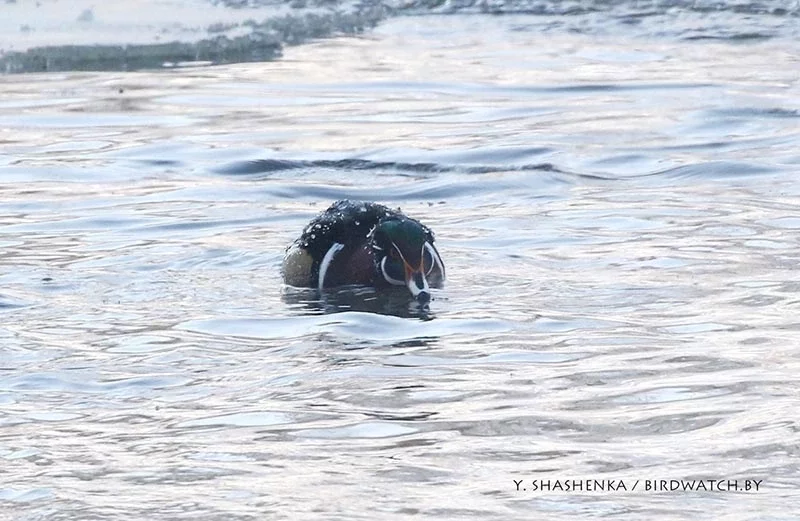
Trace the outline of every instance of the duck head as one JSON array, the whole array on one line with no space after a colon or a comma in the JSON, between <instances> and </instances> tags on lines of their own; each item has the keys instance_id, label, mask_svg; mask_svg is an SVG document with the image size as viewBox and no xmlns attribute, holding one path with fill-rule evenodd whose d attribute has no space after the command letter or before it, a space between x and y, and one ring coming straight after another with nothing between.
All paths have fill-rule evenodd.
<instances>
[{"instance_id":1,"label":"duck head","mask_svg":"<svg viewBox=\"0 0 800 521\"><path fill-rule=\"evenodd\" d=\"M392 217L380 221L370 233L370 244L373 251L377 273L389 284L396 286L406 286L414 298L421 302L427 302L431 299L430 287L441 287L444 280L445 267L434 244L433 232L414 219Z\"/></svg>"}]
</instances>

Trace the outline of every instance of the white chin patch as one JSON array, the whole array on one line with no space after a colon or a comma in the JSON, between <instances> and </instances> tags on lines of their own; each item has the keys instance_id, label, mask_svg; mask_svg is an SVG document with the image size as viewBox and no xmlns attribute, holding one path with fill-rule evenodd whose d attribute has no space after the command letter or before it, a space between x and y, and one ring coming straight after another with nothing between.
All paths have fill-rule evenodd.
<instances>
[{"instance_id":1,"label":"white chin patch","mask_svg":"<svg viewBox=\"0 0 800 521\"><path fill-rule=\"evenodd\" d=\"M384 257L381 261L380 265L381 271L383 276L386 281L393 285L398 285L400 286L405 285L405 281L392 278L387 272L385 268L385 264L387 260L387 257Z\"/></svg>"},{"instance_id":2,"label":"white chin patch","mask_svg":"<svg viewBox=\"0 0 800 521\"><path fill-rule=\"evenodd\" d=\"M416 298L420 293L425 292L429 293L429 286L426 279L423 275L419 273L409 279L407 285L413 296ZM421 286L417 283L422 282ZM421 281L416 280L419 278Z\"/></svg>"}]
</instances>

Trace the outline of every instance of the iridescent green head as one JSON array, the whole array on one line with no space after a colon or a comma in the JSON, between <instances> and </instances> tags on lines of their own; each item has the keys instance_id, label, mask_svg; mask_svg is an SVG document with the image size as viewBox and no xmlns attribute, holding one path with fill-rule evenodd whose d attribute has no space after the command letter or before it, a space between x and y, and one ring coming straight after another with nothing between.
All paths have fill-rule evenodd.
<instances>
[{"instance_id":1,"label":"iridescent green head","mask_svg":"<svg viewBox=\"0 0 800 521\"><path fill-rule=\"evenodd\" d=\"M433 233L426 227L414 219L392 217L380 221L371 233L370 242L374 253L376 268L386 282L392 285L406 286L416 299L425 302L430 301L430 287L440 287L444 279L444 265L435 246Z\"/></svg>"}]
</instances>

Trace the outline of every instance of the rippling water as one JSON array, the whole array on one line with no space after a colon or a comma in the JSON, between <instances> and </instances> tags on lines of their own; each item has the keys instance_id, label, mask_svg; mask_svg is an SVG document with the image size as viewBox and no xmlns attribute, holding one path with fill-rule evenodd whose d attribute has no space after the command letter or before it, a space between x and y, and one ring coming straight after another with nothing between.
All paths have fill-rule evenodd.
<instances>
[{"instance_id":1,"label":"rippling water","mask_svg":"<svg viewBox=\"0 0 800 521\"><path fill-rule=\"evenodd\" d=\"M800 83L796 40L698 41L539 31L541 17L513 16L396 17L361 38L338 38L286 49L281 61L138 73L69 73L5 76L0 83L0 515L5 519L625 519L793 520L798 502L799 262ZM278 268L285 248L313 215L338 198L372 199L400 207L433 228L450 277L426 311L364 291L319 295L282 286ZM518 492L513 480L580 479L746 479L763 480L760 492Z\"/></svg>"}]
</instances>

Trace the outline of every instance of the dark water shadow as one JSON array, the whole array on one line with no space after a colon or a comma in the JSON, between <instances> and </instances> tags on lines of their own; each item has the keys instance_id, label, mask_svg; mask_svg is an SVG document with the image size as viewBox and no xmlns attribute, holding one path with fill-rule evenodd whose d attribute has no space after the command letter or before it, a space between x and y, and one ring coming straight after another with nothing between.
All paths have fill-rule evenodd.
<instances>
[{"instance_id":1,"label":"dark water shadow","mask_svg":"<svg viewBox=\"0 0 800 521\"><path fill-rule=\"evenodd\" d=\"M183 63L204 65L276 60L281 56L282 42L274 41L264 41L253 43L243 37L230 39L211 38L194 43L173 42L160 44L40 46L24 51L8 52L0 58L0 70L11 73L74 71L134 71L150 69L155 70L168 68L167 63ZM246 46L239 44L247 40Z\"/></svg>"},{"instance_id":2,"label":"dark water shadow","mask_svg":"<svg viewBox=\"0 0 800 521\"><path fill-rule=\"evenodd\" d=\"M356 158L326 159L308 160L266 158L236 161L223 165L212 170L219 175L246 176L268 175L289 170L320 168L351 171L356 170L388 170L413 175L444 173L487 174L509 171L536 171L569 174L550 163L543 163L508 165L467 165L430 162L418 162L412 163L396 161L385 161Z\"/></svg>"},{"instance_id":3,"label":"dark water shadow","mask_svg":"<svg viewBox=\"0 0 800 521\"><path fill-rule=\"evenodd\" d=\"M317 289L307 288L298 288L287 286L282 294L282 299L287 305L303 314L331 314L352 311L363 312L393 316L401 318L413 318L425 321L433 320L435 316L430 310L430 303L422 304L413 299L405 288L391 288L387 290L377 291L373 288L360 286L349 286L328 290L321 293Z\"/></svg>"},{"instance_id":4,"label":"dark water shadow","mask_svg":"<svg viewBox=\"0 0 800 521\"><path fill-rule=\"evenodd\" d=\"M0 294L0 311L13 310L30 306L31 303L4 294Z\"/></svg>"}]
</instances>

